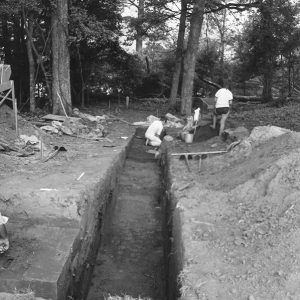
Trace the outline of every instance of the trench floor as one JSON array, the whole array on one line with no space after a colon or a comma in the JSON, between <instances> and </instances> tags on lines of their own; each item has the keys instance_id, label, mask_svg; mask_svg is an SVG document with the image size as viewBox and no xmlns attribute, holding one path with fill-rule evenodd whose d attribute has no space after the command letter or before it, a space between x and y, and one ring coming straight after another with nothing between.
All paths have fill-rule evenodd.
<instances>
[{"instance_id":1,"label":"trench floor","mask_svg":"<svg viewBox=\"0 0 300 300\"><path fill-rule=\"evenodd\" d=\"M121 297L126 295L135 298L165 299L165 284L163 238L163 213L160 203L160 197L162 190L159 166L153 155L145 152L153 148L144 145L144 140L134 137L124 167L120 175L118 190L109 207L104 222L103 235L99 252L95 264L94 271L87 300L105 299L112 295ZM143 136L143 131L137 131L136 135Z\"/></svg>"}]
</instances>

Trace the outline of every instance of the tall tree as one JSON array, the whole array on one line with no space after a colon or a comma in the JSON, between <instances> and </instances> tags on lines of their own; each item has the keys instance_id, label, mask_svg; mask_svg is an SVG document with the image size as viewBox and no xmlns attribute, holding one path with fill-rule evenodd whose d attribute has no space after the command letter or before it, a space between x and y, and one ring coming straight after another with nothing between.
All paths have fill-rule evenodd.
<instances>
[{"instance_id":1,"label":"tall tree","mask_svg":"<svg viewBox=\"0 0 300 300\"><path fill-rule=\"evenodd\" d=\"M182 62L184 51L185 29L186 29L187 7L187 0L181 0L181 8L179 26L177 44L175 56L175 64L173 74L171 90L170 96L169 103L171 107L174 107L176 103L176 100L180 78Z\"/></svg>"},{"instance_id":2,"label":"tall tree","mask_svg":"<svg viewBox=\"0 0 300 300\"><path fill-rule=\"evenodd\" d=\"M211 17L212 21L217 28L219 35L219 45L220 43L219 50L219 63L220 77L219 82L222 86L223 85L224 77L224 64L225 48L227 28L226 24L227 18L227 9L224 9L219 12L210 14L209 17Z\"/></svg>"},{"instance_id":3,"label":"tall tree","mask_svg":"<svg viewBox=\"0 0 300 300\"><path fill-rule=\"evenodd\" d=\"M136 51L138 55L141 55L142 50L143 46L143 36L142 23L144 18L145 12L145 0L139 0L138 3L138 14L137 18L138 20L136 28Z\"/></svg>"},{"instance_id":4,"label":"tall tree","mask_svg":"<svg viewBox=\"0 0 300 300\"><path fill-rule=\"evenodd\" d=\"M169 2L173 2L173 0L124 0L128 7L131 15L123 18L126 23L127 31L127 40L134 40L136 44L136 51L138 55L141 55L143 47L143 43L146 39L152 41L156 41L164 39L168 28L165 22L170 18L174 17L174 12L167 11L166 7ZM137 15L134 17L132 12L137 10Z\"/></svg>"},{"instance_id":5,"label":"tall tree","mask_svg":"<svg viewBox=\"0 0 300 300\"><path fill-rule=\"evenodd\" d=\"M114 64L121 54L123 50L119 46L120 27L121 20L120 9L120 5L119 1L114 1L104 0L100 2L97 0L89 0L85 1L77 0L73 0L70 12L70 38L71 68L72 94L73 104L80 102L83 107L85 104L85 98L88 99L91 91L98 90L102 84L106 84L108 79L107 66ZM102 72L105 73L103 77L98 77Z\"/></svg>"},{"instance_id":6,"label":"tall tree","mask_svg":"<svg viewBox=\"0 0 300 300\"><path fill-rule=\"evenodd\" d=\"M183 71L183 75L181 93L181 114L185 114L187 115L191 114L192 108L192 104L193 84L195 68L197 51L198 51L199 42L202 26L204 15L204 10L206 2L205 0L195 0L191 17L189 35L188 39L187 48L184 56Z\"/></svg>"},{"instance_id":7,"label":"tall tree","mask_svg":"<svg viewBox=\"0 0 300 300\"><path fill-rule=\"evenodd\" d=\"M244 62L244 67L249 75L261 75L263 79L263 86L262 99L266 102L271 101L273 97L272 92L272 88L275 76L280 64L280 55L282 55L287 44L292 37L297 27L297 11L298 4L292 1L270 0L260 0L257 12L248 25L245 30L243 42L247 46L239 49L239 51L243 49L239 54Z\"/></svg>"},{"instance_id":8,"label":"tall tree","mask_svg":"<svg viewBox=\"0 0 300 300\"><path fill-rule=\"evenodd\" d=\"M33 24L31 15L29 15L28 20L26 20L25 9L26 8L22 7L22 16L24 21L25 27L27 34L26 43L28 60L29 68L29 87L30 107L30 112L34 112L36 108L35 97L35 64L31 43L33 32Z\"/></svg>"},{"instance_id":9,"label":"tall tree","mask_svg":"<svg viewBox=\"0 0 300 300\"><path fill-rule=\"evenodd\" d=\"M72 110L71 94L70 81L70 57L68 43L68 14L69 16L68 7L68 0L56 0L56 4L52 14L52 19L51 21L52 27L52 92L53 110L52 108L54 114L70 114Z\"/></svg>"}]
</instances>

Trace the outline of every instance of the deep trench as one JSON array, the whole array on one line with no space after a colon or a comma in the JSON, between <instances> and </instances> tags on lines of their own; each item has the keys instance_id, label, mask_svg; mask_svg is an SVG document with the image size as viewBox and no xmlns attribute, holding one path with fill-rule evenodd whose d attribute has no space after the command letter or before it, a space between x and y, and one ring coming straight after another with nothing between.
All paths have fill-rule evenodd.
<instances>
[{"instance_id":1,"label":"deep trench","mask_svg":"<svg viewBox=\"0 0 300 300\"><path fill-rule=\"evenodd\" d=\"M131 142L123 168L120 172L117 188L105 214L100 248L96 259L87 300L98 300L105 299L110 296L129 296L133 298L167 299L166 243L165 214L162 197L164 189L162 181L162 174L159 164L152 154L146 152L152 148L144 145L143 130L139 128Z\"/></svg>"}]
</instances>

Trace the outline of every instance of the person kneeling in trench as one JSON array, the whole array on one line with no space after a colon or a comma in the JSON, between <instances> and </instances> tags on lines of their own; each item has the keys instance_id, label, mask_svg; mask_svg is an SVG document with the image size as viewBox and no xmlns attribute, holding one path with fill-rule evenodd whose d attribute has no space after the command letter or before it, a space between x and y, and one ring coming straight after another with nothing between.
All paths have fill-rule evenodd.
<instances>
[{"instance_id":1,"label":"person kneeling in trench","mask_svg":"<svg viewBox=\"0 0 300 300\"><path fill-rule=\"evenodd\" d=\"M150 145L155 147L159 147L161 145L162 141L163 135L165 135L165 131L164 126L167 120L165 116L161 116L163 117L160 117L160 120L156 120L150 124L145 134L146 141L146 145Z\"/></svg>"}]
</instances>

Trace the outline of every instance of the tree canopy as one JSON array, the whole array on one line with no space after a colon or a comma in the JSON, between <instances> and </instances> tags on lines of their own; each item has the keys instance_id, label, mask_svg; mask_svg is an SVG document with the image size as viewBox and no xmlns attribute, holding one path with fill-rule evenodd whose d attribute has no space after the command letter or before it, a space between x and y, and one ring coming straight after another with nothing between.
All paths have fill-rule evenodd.
<instances>
[{"instance_id":1,"label":"tree canopy","mask_svg":"<svg viewBox=\"0 0 300 300\"><path fill-rule=\"evenodd\" d=\"M45 107L53 110L62 99L70 110L74 104L84 106L91 101L99 101L106 97L111 97L118 93L139 97L159 96L170 97L170 105L175 106L177 99L181 99L181 113L191 114L193 96L199 89L207 86L207 82L212 82L215 86L222 85L224 78L229 78L233 87L255 77L259 77L263 86L261 98L266 101L271 101L273 97L273 88L275 84L282 96L290 96L294 90L298 89L297 80L299 76L299 5L297 1L269 0L216 0L212 1L196 0L123 0L111 1L83 0L61 1L67 5L67 12L59 17L59 6L57 0L2 0L0 4L0 52L1 60L12 66L12 72L15 83L19 109L29 109L33 111L37 107ZM70 92L64 96L62 92L68 85ZM213 92L213 88L205 88L209 92Z\"/></svg>"}]
</instances>

